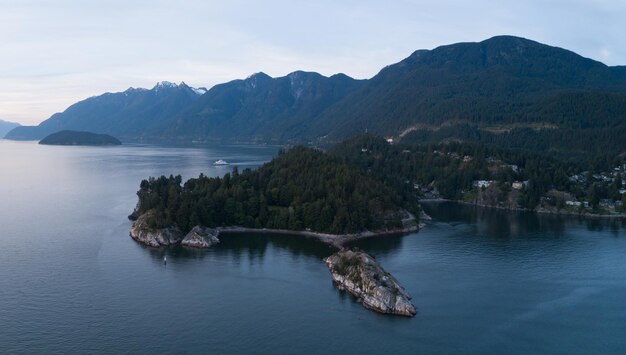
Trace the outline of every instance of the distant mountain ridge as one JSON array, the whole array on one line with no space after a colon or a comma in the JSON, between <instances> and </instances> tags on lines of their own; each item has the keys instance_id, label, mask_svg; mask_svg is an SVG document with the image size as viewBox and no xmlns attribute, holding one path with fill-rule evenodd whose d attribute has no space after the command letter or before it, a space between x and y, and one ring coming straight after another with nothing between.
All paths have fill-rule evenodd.
<instances>
[{"instance_id":1,"label":"distant mountain ridge","mask_svg":"<svg viewBox=\"0 0 626 355\"><path fill-rule=\"evenodd\" d=\"M283 77L273 78L264 73L257 73L244 80L236 80L215 86L183 112L169 129L177 137L189 137L195 140L223 140L281 142L301 139L308 135L306 126L326 109L362 85L364 81L353 79L343 74L338 74L328 77L312 72L296 71Z\"/></svg>"},{"instance_id":2,"label":"distant mountain ridge","mask_svg":"<svg viewBox=\"0 0 626 355\"><path fill-rule=\"evenodd\" d=\"M123 92L113 93L107 93L89 98L72 105L62 113L57 113L37 126L31 127L23 126L13 130L7 135L6 139L25 140L38 140L52 133L63 130L86 131L109 134L125 139L136 139L148 132L160 132L167 127L168 122L205 92L191 87L184 83L176 84L164 81L156 84L152 89L130 88Z\"/></svg>"},{"instance_id":3,"label":"distant mountain ridge","mask_svg":"<svg viewBox=\"0 0 626 355\"><path fill-rule=\"evenodd\" d=\"M83 100L71 106L64 112L55 114L38 126L15 129L7 135L7 139L24 140L36 140L59 130L79 130L110 134L125 140L168 141L264 141L283 142L303 135L302 125L361 85L363 81L354 79L342 74L326 77L316 73L297 71L284 77L272 78L264 73L257 73L243 80L236 80L215 86L209 90L192 88L183 83L179 85L166 82L158 84L150 90L130 88L121 93L108 93Z\"/></svg>"},{"instance_id":4,"label":"distant mountain ridge","mask_svg":"<svg viewBox=\"0 0 626 355\"><path fill-rule=\"evenodd\" d=\"M356 80L342 74L326 77L316 73L298 71L277 79L261 73L215 86L202 94L183 84L150 89L130 89L123 93L107 94L79 102L62 113L56 114L36 128L20 127L9 133L9 138L25 137L57 129L77 129L116 135L124 140L199 142L206 141L291 143L331 143L365 131L408 141L431 142L446 140L477 140L517 148L568 150L604 149L607 144L613 151L626 151L626 66L610 67L567 50L512 36L497 36L481 42L452 44L429 50L418 50L404 60L384 68L369 80Z\"/></svg>"},{"instance_id":5,"label":"distant mountain ridge","mask_svg":"<svg viewBox=\"0 0 626 355\"><path fill-rule=\"evenodd\" d=\"M463 123L480 125L526 123L544 123L560 125L576 125L580 123L570 121L572 111L581 112L573 105L577 98L585 99L592 95L609 96L620 93L611 106L623 104L621 94L626 93L626 67L611 67L560 48L552 47L522 38L507 36L500 36L478 43L462 43L439 47L431 51L421 50L415 52L403 61L385 68L358 90L347 97L322 115L318 126L322 127L342 116L342 123L329 132L322 131L317 134L329 133L338 139L368 129L373 132L389 135L397 135L416 126L438 126L444 123ZM606 120L608 115L612 122L624 118L623 112L609 112L606 108L580 119L589 125L605 125L590 119Z\"/></svg>"},{"instance_id":6,"label":"distant mountain ridge","mask_svg":"<svg viewBox=\"0 0 626 355\"><path fill-rule=\"evenodd\" d=\"M0 139L4 137L7 133L15 128L20 126L20 124L12 122L1 120L0 121Z\"/></svg>"}]
</instances>

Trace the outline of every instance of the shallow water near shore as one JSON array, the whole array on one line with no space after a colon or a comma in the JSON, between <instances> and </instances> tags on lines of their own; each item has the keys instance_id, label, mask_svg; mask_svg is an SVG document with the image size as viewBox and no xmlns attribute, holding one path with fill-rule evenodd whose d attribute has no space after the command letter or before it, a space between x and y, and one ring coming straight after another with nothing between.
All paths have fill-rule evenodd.
<instances>
[{"instance_id":1,"label":"shallow water near shore","mask_svg":"<svg viewBox=\"0 0 626 355\"><path fill-rule=\"evenodd\" d=\"M421 231L410 235L368 239L351 244L371 254L407 289L419 311L415 318L383 316L367 310L349 296L335 289L322 259L335 250L313 239L279 235L227 235L216 248L201 251L182 248L151 249L138 244L127 235L131 223L125 218L133 209L140 180L149 176L182 174L184 180L202 173L213 176L230 171L233 166L212 166L214 160L224 159L242 168L259 166L277 153L276 147L216 146L181 148L132 145L117 147L55 147L0 140L0 353L365 353L618 353L626 349L626 257L626 231L624 223L483 209L446 203L428 203L424 209L435 219Z\"/></svg>"}]
</instances>

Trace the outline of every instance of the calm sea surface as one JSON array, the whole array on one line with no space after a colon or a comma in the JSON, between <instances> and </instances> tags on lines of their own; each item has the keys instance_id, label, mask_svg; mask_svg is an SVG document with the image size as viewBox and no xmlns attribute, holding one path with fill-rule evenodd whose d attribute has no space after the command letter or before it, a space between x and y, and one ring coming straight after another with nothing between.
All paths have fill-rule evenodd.
<instances>
[{"instance_id":1,"label":"calm sea surface","mask_svg":"<svg viewBox=\"0 0 626 355\"><path fill-rule=\"evenodd\" d=\"M218 247L204 251L190 251L180 248L156 250L140 246L128 236L130 224L126 217L133 209L140 180L149 176L182 173L184 180L202 173L213 176L228 172L233 166L214 167L211 162L222 158L242 168L259 166L277 152L273 147L229 146L181 148L146 146L125 146L108 148L44 146L0 140L0 353L293 353L298 354L315 353L456 353L566 353L626 353L626 226L620 222L592 221L470 208L448 204L429 204L424 207L435 220L419 233L406 236L362 241L355 245L374 255L384 268L397 278L412 295L419 314L413 318L382 316L367 310L334 287L322 259L333 252L330 248L313 240L281 236L227 236ZM167 267L161 262L167 254Z\"/></svg>"}]
</instances>

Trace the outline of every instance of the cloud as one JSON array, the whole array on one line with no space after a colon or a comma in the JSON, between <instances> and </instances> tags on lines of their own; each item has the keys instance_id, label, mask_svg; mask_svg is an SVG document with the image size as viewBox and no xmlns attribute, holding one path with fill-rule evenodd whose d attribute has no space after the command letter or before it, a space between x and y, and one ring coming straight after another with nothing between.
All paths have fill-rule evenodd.
<instances>
[{"instance_id":1,"label":"cloud","mask_svg":"<svg viewBox=\"0 0 626 355\"><path fill-rule=\"evenodd\" d=\"M609 60L611 55L610 51L606 48L602 48L599 53L599 57L604 61L608 61Z\"/></svg>"}]
</instances>

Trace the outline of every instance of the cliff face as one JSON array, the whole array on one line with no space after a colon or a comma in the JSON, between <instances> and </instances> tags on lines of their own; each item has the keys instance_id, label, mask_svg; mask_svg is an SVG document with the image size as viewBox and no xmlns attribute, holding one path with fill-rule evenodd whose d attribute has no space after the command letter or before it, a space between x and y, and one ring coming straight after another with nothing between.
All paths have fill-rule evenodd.
<instances>
[{"instance_id":1,"label":"cliff face","mask_svg":"<svg viewBox=\"0 0 626 355\"><path fill-rule=\"evenodd\" d=\"M338 289L346 291L355 296L367 308L381 313L408 316L415 316L416 308L411 302L411 297L405 289L369 255L362 252L347 250L343 250L324 259L331 272L333 280Z\"/></svg>"},{"instance_id":2,"label":"cliff face","mask_svg":"<svg viewBox=\"0 0 626 355\"><path fill-rule=\"evenodd\" d=\"M153 229L148 226L147 222L150 212L138 217L131 226L130 232L130 236L137 241L146 245L153 247L167 246L180 243L183 238L182 234L178 228L173 227L158 229Z\"/></svg>"},{"instance_id":3,"label":"cliff face","mask_svg":"<svg viewBox=\"0 0 626 355\"><path fill-rule=\"evenodd\" d=\"M181 244L182 246L198 248L207 248L217 244L221 241L218 238L219 230L209 228L199 225L195 226L190 232L183 236L182 232L176 227L172 227L157 229L150 228L147 221L151 216L152 212L148 212L141 215L138 213L139 209L139 204L128 218L134 221L130 230L130 236L137 241L146 245L153 247L170 246L170 245Z\"/></svg>"}]
</instances>

